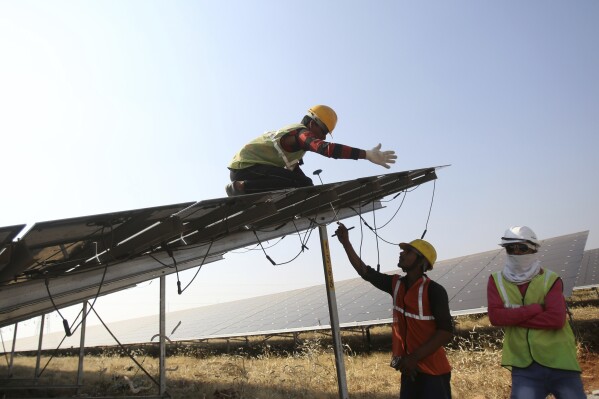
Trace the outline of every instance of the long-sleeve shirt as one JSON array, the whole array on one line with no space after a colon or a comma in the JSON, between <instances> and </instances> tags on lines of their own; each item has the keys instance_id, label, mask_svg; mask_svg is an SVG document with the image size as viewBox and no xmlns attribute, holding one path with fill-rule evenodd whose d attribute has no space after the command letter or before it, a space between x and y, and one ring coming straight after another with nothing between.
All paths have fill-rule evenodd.
<instances>
[{"instance_id":1,"label":"long-sleeve shirt","mask_svg":"<svg viewBox=\"0 0 599 399\"><path fill-rule=\"evenodd\" d=\"M291 147L284 144L284 140L281 140L283 149L289 152L293 152L301 150L315 152L326 157L338 159L363 159L367 156L365 150L360 149L341 144L327 142L327 141L320 139L313 133L308 130L302 128L292 131L287 134L295 137L295 145Z\"/></svg>"},{"instance_id":2,"label":"long-sleeve shirt","mask_svg":"<svg viewBox=\"0 0 599 399\"><path fill-rule=\"evenodd\" d=\"M566 305L563 293L563 284L561 279L558 278L545 297L544 305L536 304L524 305L517 308L505 308L502 300L492 276L489 276L487 291L488 307L488 314L491 323L496 326L517 326L525 328L544 329L550 329L554 330L561 329L564 325L566 321ZM523 297L526 293L529 283L517 285Z\"/></svg>"}]
</instances>

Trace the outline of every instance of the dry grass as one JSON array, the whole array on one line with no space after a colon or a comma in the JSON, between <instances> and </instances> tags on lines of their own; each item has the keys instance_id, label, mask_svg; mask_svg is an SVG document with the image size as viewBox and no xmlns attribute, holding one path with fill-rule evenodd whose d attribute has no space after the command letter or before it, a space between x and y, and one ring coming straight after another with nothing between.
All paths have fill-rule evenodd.
<instances>
[{"instance_id":1,"label":"dry grass","mask_svg":"<svg viewBox=\"0 0 599 399\"><path fill-rule=\"evenodd\" d=\"M272 338L267 341L251 340L249 346L241 342L228 353L225 346L216 342L191 346L187 345L173 346L167 360L167 391L175 398L239 398L281 399L286 398L338 398L335 361L329 336L317 333L304 333L300 346L295 346L291 338ZM508 371L500 367L502 332L490 326L486 316L469 316L456 319L456 337L447 350L452 368L452 386L454 398L488 399L509 397L510 376ZM371 329L371 351L367 347L360 332L343 332L347 384L351 397L359 399L390 399L398 396L400 374L388 366L390 358L390 327L382 326ZM137 396L158 394L157 386L127 357L123 357L113 350L106 350L100 354L86 357L84 383L79 394L86 396ZM584 370L583 379L587 391L599 389L599 338L596 333L599 322L599 299L573 297L575 328L581 340L579 357ZM54 358L42 375L49 384L72 384L76 381L77 357L66 356ZM32 378L36 357L18 355L15 359L14 378ZM8 391L10 397L42 397L73 396L74 390L59 391L54 390ZM133 349L135 357L154 378L158 380L158 360L149 354L147 349ZM6 376L6 365L2 365L0 371Z\"/></svg>"}]
</instances>

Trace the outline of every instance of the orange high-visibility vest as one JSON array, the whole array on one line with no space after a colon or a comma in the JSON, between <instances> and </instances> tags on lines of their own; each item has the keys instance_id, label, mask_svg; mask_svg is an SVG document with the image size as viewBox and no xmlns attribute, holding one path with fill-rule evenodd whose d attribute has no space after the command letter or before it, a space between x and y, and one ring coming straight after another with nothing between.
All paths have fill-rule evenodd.
<instances>
[{"instance_id":1,"label":"orange high-visibility vest","mask_svg":"<svg viewBox=\"0 0 599 399\"><path fill-rule=\"evenodd\" d=\"M392 342L393 354L397 356L405 356L412 353L430 339L437 329L434 317L432 313L429 301L428 290L430 280L425 274L406 291L406 283L402 284L399 275L394 275L393 280L393 301L394 305L393 314ZM421 372L432 375L448 374L451 370L444 348L440 347L432 354L418 362L418 368Z\"/></svg>"}]
</instances>

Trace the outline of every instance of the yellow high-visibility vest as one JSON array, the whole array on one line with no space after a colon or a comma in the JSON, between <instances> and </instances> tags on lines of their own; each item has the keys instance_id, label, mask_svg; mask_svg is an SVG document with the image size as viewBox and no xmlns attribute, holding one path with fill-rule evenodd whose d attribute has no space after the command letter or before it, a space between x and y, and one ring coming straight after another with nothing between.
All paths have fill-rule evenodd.
<instances>
[{"instance_id":1,"label":"yellow high-visibility vest","mask_svg":"<svg viewBox=\"0 0 599 399\"><path fill-rule=\"evenodd\" d=\"M269 165L293 170L305 154L304 150L293 152L288 152L283 149L280 144L280 138L284 135L292 131L299 129L306 129L305 125L297 124L291 124L277 131L269 132L263 134L246 144L233 158L228 167L231 169L241 169L258 164Z\"/></svg>"},{"instance_id":2,"label":"yellow high-visibility vest","mask_svg":"<svg viewBox=\"0 0 599 399\"><path fill-rule=\"evenodd\" d=\"M512 366L522 368L528 367L534 361L544 366L564 370L581 371L576 356L576 346L573 332L567 321L562 328L557 330L537 329L514 326L504 326L504 338L502 356L502 366L511 369ZM492 273L498 291L503 301L505 307L514 308L520 306L532 304L544 304L545 297L559 276L554 272L544 269L544 273L536 275L530 282L524 298L516 285L504 279L501 272Z\"/></svg>"}]
</instances>

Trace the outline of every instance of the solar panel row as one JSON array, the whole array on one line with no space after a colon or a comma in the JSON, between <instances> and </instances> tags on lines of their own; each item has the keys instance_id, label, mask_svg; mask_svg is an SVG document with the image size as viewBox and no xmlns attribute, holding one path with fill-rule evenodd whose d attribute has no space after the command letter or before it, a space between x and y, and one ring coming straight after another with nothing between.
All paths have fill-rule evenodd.
<instances>
[{"instance_id":1,"label":"solar panel row","mask_svg":"<svg viewBox=\"0 0 599 399\"><path fill-rule=\"evenodd\" d=\"M320 285L301 289L221 304L168 313L166 317L168 333L178 326L168 337L174 341L189 341L213 338L219 338L307 331L330 328L325 286ZM499 249L438 262L428 276L444 285L450 298L450 308L453 315L486 312L486 287L489 274L502 269L505 259L504 250ZM388 295L359 278L337 282L335 286L341 327L384 324L391 322L391 300ZM564 292L567 297L571 294L576 276L580 276L593 264L596 272L599 253L599 249L584 252L588 231L543 240L540 253L544 267L555 271L564 276ZM110 328L123 344L148 343L157 332L158 315L110 324ZM117 344L101 326L92 326L87 329L86 346L109 346ZM18 340L17 350L33 350L37 348L37 337ZM44 348L55 348L65 334L56 334L45 335ZM599 280L596 273L578 280L586 285L599 285ZM78 336L66 339L64 346L79 346Z\"/></svg>"},{"instance_id":2,"label":"solar panel row","mask_svg":"<svg viewBox=\"0 0 599 399\"><path fill-rule=\"evenodd\" d=\"M376 203L379 199L436 179L436 167L369 177L312 187L193 202L37 223L17 241L13 241L24 226L11 226L0 229L0 327L54 310L54 305L62 307L127 287L163 274L172 274L175 261L182 269L197 266L210 251L211 257L205 261L215 261L228 251L256 243L260 240L280 237L300 229L308 229L316 223L331 222L331 205L339 212L345 210L349 216L349 207Z\"/></svg>"}]
</instances>

